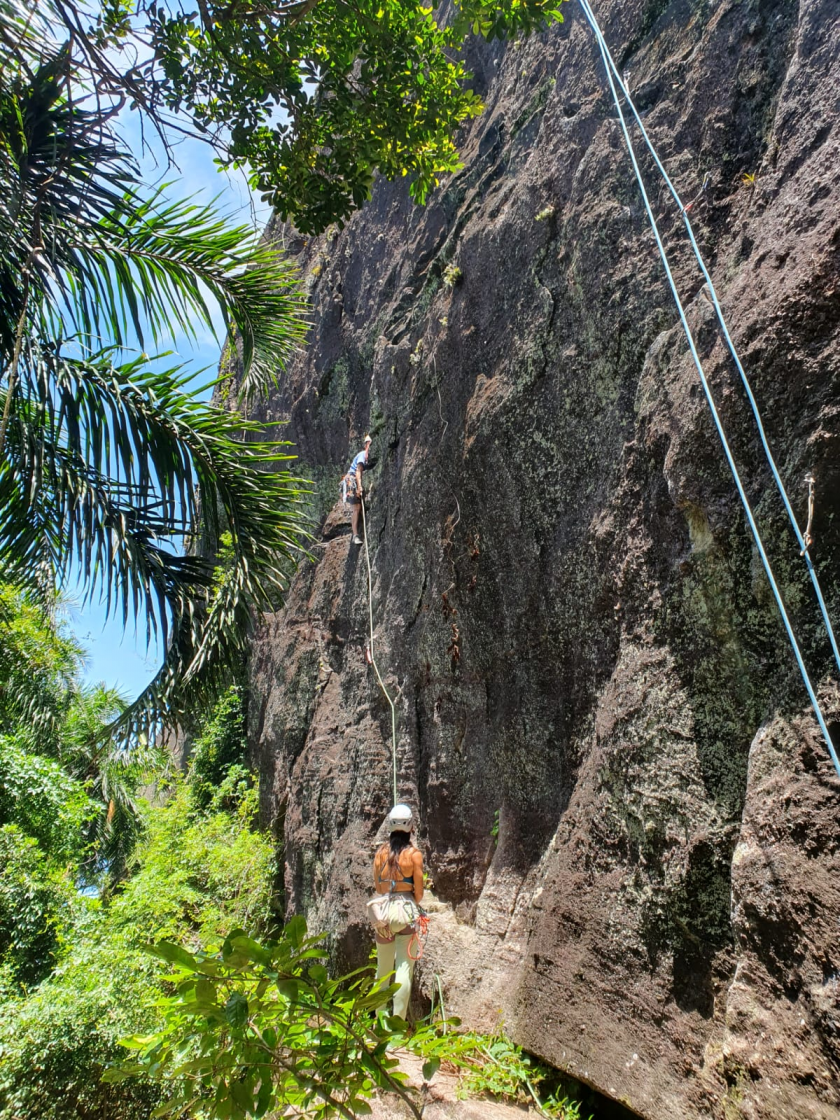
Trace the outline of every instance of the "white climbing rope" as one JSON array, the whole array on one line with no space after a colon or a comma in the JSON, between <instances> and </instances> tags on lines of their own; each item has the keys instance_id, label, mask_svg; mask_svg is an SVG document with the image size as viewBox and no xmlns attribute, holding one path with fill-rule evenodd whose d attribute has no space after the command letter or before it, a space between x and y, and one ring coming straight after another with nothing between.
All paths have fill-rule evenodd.
<instances>
[{"instance_id":1,"label":"white climbing rope","mask_svg":"<svg viewBox=\"0 0 840 1120\"><path fill-rule=\"evenodd\" d=\"M632 101L611 57L599 25L587 0L580 0L581 7L596 37L624 138L648 217L696 369L755 542L802 677L836 772L840 778L840 763L831 738L824 715L806 667L768 557L709 386L671 269L668 258L648 196L624 115L614 79L614 71L628 104L632 106ZM754 411L759 424L766 452L777 476L756 407ZM711 285L711 280L699 254L699 247L696 252L707 281ZM797 537L804 547L804 541L790 510ZM717 311L719 304L715 293L712 297ZM734 355L734 347L729 339L730 350ZM729 333L724 324L725 335L729 338ZM633 106L635 117L642 124ZM821 591L818 596L823 606ZM833 641L833 632L827 623ZM672 186L672 193L678 198ZM685 219L685 209L681 207Z\"/></svg>"},{"instance_id":2,"label":"white climbing rope","mask_svg":"<svg viewBox=\"0 0 840 1120\"><path fill-rule=\"evenodd\" d=\"M369 616L370 635L369 640L369 656L381 690L391 708L392 736L392 763L393 805L399 802L398 794L396 719L395 705L385 685L378 668L374 653L374 626L372 592L372 573L369 553L364 498L360 497L362 517L363 536L367 570Z\"/></svg>"}]
</instances>

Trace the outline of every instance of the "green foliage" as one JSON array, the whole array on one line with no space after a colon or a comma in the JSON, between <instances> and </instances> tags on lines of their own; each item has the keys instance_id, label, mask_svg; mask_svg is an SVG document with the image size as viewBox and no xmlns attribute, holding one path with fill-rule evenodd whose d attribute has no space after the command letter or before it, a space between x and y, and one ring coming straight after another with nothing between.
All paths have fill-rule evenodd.
<instances>
[{"instance_id":1,"label":"green foliage","mask_svg":"<svg viewBox=\"0 0 840 1120\"><path fill-rule=\"evenodd\" d=\"M458 1019L424 1023L408 1034L405 1023L384 1013L394 988L372 980L369 968L332 981L323 965L324 938L307 936L305 922L298 916L274 939L259 941L236 929L218 951L188 951L172 940L160 942L150 951L168 964L177 989L161 1006L165 1022L150 1034L123 1041L133 1057L115 1065L104 1077L111 1083L152 1076L163 1085L159 1115L198 1116L212 1120L245 1120L279 1112L316 1118L353 1117L369 1114L368 1099L378 1091L397 1092L417 1117L421 1115L389 1050L398 1043L424 1059L423 1075L429 1081L442 1065L461 1073L463 1096L489 1095L519 1103L534 1104L541 1115L554 1120L582 1120L582 1104L556 1074L514 1045L501 1031L493 1035L457 1032Z\"/></svg>"},{"instance_id":2,"label":"green foliage","mask_svg":"<svg viewBox=\"0 0 840 1120\"><path fill-rule=\"evenodd\" d=\"M252 186L304 232L318 232L345 218L368 197L375 172L391 178L410 174L412 198L422 203L441 176L462 166L453 138L462 122L482 111L481 103L465 83L469 75L457 54L470 31L492 38L531 32L561 18L559 0L464 0L448 20L416 0L362 0L352 7L340 0L320 0L243 12L220 0L208 0L199 12L169 11L159 5L149 27L165 81L160 87L172 108L188 108L200 129L213 133L230 128L229 161L252 169Z\"/></svg>"},{"instance_id":3,"label":"green foliage","mask_svg":"<svg viewBox=\"0 0 840 1120\"><path fill-rule=\"evenodd\" d=\"M62 942L69 924L75 893L65 874L49 862L35 840L27 835L16 825L7 823L0 827L0 972L0 997L10 990L39 983L52 969L60 955Z\"/></svg>"},{"instance_id":4,"label":"green foliage","mask_svg":"<svg viewBox=\"0 0 840 1120\"><path fill-rule=\"evenodd\" d=\"M442 281L445 287L452 290L461 280L463 275L461 269L453 263L449 263L445 268L442 275Z\"/></svg>"},{"instance_id":5,"label":"green foliage","mask_svg":"<svg viewBox=\"0 0 840 1120\"><path fill-rule=\"evenodd\" d=\"M249 785L249 774L245 765L247 749L245 718L242 691L239 686L232 686L216 705L212 716L196 739L192 749L188 781L194 802L199 808L206 809L214 802L220 808L224 798L241 784Z\"/></svg>"},{"instance_id":6,"label":"green foliage","mask_svg":"<svg viewBox=\"0 0 840 1120\"><path fill-rule=\"evenodd\" d=\"M34 744L54 741L58 723L64 719L82 659L82 651L70 635L58 625L55 611L46 610L44 605L33 602L23 591L6 582L0 582L0 718L0 733L14 734L23 728Z\"/></svg>"},{"instance_id":7,"label":"green foliage","mask_svg":"<svg viewBox=\"0 0 840 1120\"><path fill-rule=\"evenodd\" d=\"M70 861L90 882L105 873L113 880L119 878L142 827L134 794L146 781L151 770L161 770L163 756L138 739L128 749L115 745L105 728L121 714L125 703L115 690L81 685L82 651L68 635L59 599L49 597L50 610L36 604L25 594L8 584L0 584L0 622L5 640L0 649L0 823L14 823L38 842L45 857L60 870Z\"/></svg>"},{"instance_id":8,"label":"green foliage","mask_svg":"<svg viewBox=\"0 0 840 1120\"><path fill-rule=\"evenodd\" d=\"M454 138L461 123L482 110L460 55L466 39L473 32L487 39L528 34L560 20L562 0L467 0L449 7L413 0L281 0L273 5L232 4L227 0L203 0L198 4L150 4L136 0L108 0L90 9L80 0L41 0L42 26L72 33L73 64L103 99L122 96L147 113L164 134L169 120L163 108L191 115L197 130L214 144L221 162L249 168L253 186L304 233L319 232L344 219L368 197L375 174L411 177L411 196L422 203L441 175L461 167ZM25 22L19 13L8 40L20 36ZM12 9L26 9L25 0L13 0ZM138 50L145 63L134 65Z\"/></svg>"},{"instance_id":9,"label":"green foliage","mask_svg":"<svg viewBox=\"0 0 840 1120\"><path fill-rule=\"evenodd\" d=\"M246 1117L261 1117L281 1108L316 1120L339 1115L349 1119L369 1113L367 1101L377 1088L398 1092L418 1119L421 1114L408 1096L395 1058L387 1052L388 1043L401 1037L405 1024L380 1014L395 990L384 983L371 987L368 969L331 981L321 961L325 954L324 937L308 937L304 920L296 916L276 939L260 942L237 930L230 934L218 952L189 952L171 940L158 943L152 952L166 962L176 984L175 993L161 1004L164 1020L162 1028L145 1037L125 1040L134 1057L105 1074L109 1081L120 1082L129 1077L151 1077L163 1083L165 1102L158 1115L197 1116L211 1120L242 1120Z\"/></svg>"},{"instance_id":10,"label":"green foliage","mask_svg":"<svg viewBox=\"0 0 840 1120\"><path fill-rule=\"evenodd\" d=\"M460 1092L464 1096L488 1095L518 1103L535 1105L542 1116L558 1120L581 1120L581 1104L568 1087L558 1083L558 1074L526 1054L499 1030L493 1036L457 1031L458 1019L422 1024L407 1042L408 1047L424 1059L423 1074L428 1081L442 1065L461 1073Z\"/></svg>"},{"instance_id":11,"label":"green foliage","mask_svg":"<svg viewBox=\"0 0 840 1120\"><path fill-rule=\"evenodd\" d=\"M304 304L292 265L254 230L229 224L210 206L167 201L165 187L144 198L136 162L119 141L108 104L90 96L74 60L73 45L59 46L50 35L62 21L49 6L9 0L0 7L0 456L0 561L6 578L38 595L55 582L79 577L87 594L103 593L108 611L145 622L147 636L160 632L166 653L161 671L137 703L122 716L129 738L182 718L187 702L205 704L228 679L254 611L277 603L305 534L299 507L304 486L288 473L286 448L232 411L207 402L178 365L167 369L129 347L162 346L182 333L191 339L220 320L235 338L242 369L241 394L246 399L267 389L305 335ZM110 35L128 33L125 5L110 6L86 43L99 51ZM230 535L232 560L220 582L214 580L214 557L224 531ZM199 550L193 535L201 520L203 537ZM20 691L19 708L33 694Z\"/></svg>"},{"instance_id":12,"label":"green foliage","mask_svg":"<svg viewBox=\"0 0 840 1120\"><path fill-rule=\"evenodd\" d=\"M98 808L88 795L83 784L68 774L64 768L52 759L28 752L13 738L0 736L0 826L14 824L37 844L45 857L60 865L81 862L88 848L85 838L86 825L97 816Z\"/></svg>"},{"instance_id":13,"label":"green foliage","mask_svg":"<svg viewBox=\"0 0 840 1120\"><path fill-rule=\"evenodd\" d=\"M256 807L256 790L249 790L233 812L221 811L197 814L188 788L181 786L165 805L147 807L147 836L137 848L133 874L110 904L111 920L133 930L143 939L187 937L192 945L220 941L234 924L262 929L270 924L273 913L273 881L277 862L269 836L251 830Z\"/></svg>"},{"instance_id":14,"label":"green foliage","mask_svg":"<svg viewBox=\"0 0 840 1120\"><path fill-rule=\"evenodd\" d=\"M153 1030L157 1022L156 1003L167 989L162 970L142 949L147 942L166 936L188 945L220 944L234 928L246 922L250 928L265 929L273 920L272 886L277 865L270 838L251 830L255 794L235 812L196 813L187 786L179 785L166 803L145 806L146 835L134 854L131 877L109 901L77 900L78 913L72 927L63 929L64 954L56 970L27 996L9 1000L0 1007L0 1120L76 1120L80 1115L115 1120L146 1120L159 1101L159 1089L145 1078L113 1086L100 1082L102 1072L120 1053L117 1040L126 1035Z\"/></svg>"}]
</instances>

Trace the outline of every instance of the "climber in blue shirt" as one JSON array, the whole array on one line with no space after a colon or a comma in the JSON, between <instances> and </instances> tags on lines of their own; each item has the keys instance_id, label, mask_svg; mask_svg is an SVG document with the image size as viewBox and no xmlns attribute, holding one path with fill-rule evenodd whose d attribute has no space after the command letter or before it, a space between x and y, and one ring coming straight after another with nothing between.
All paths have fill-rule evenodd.
<instances>
[{"instance_id":1,"label":"climber in blue shirt","mask_svg":"<svg viewBox=\"0 0 840 1120\"><path fill-rule=\"evenodd\" d=\"M343 496L346 503L351 506L351 520L353 540L354 545L361 545L363 541L359 533L360 528L361 506L363 495L362 475L364 471L368 466L368 456L372 438L366 434L364 441L364 449L356 454L349 468L342 481Z\"/></svg>"}]
</instances>

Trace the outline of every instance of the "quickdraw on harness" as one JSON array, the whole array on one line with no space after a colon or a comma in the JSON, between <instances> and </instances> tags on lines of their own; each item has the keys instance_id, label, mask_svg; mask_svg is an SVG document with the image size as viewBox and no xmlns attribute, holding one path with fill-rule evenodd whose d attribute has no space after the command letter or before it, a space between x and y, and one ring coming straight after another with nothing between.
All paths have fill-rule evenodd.
<instances>
[{"instance_id":1,"label":"quickdraw on harness","mask_svg":"<svg viewBox=\"0 0 840 1120\"><path fill-rule=\"evenodd\" d=\"M410 938L407 948L407 954L410 960L415 961L419 960L423 955L426 940L428 936L430 921L430 917L422 907L418 906L419 913L413 924L413 932ZM416 953L412 951L414 946L418 947Z\"/></svg>"}]
</instances>

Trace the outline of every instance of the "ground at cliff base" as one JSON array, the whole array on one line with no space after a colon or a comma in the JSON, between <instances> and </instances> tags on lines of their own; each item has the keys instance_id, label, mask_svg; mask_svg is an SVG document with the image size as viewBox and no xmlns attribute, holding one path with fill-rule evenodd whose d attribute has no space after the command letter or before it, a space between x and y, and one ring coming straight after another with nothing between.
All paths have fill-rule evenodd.
<instances>
[{"instance_id":1,"label":"ground at cliff base","mask_svg":"<svg viewBox=\"0 0 840 1120\"><path fill-rule=\"evenodd\" d=\"M401 1070L408 1078L411 1089L415 1092L417 1105L422 1111L423 1120L522 1120L526 1117L541 1115L535 1109L496 1102L484 1098L464 1100L458 1098L459 1076L440 1069L430 1081L425 1081L422 1071L422 1059L406 1051L396 1051ZM411 1110L395 1095L388 1094L372 1102L372 1120L411 1120Z\"/></svg>"}]
</instances>

